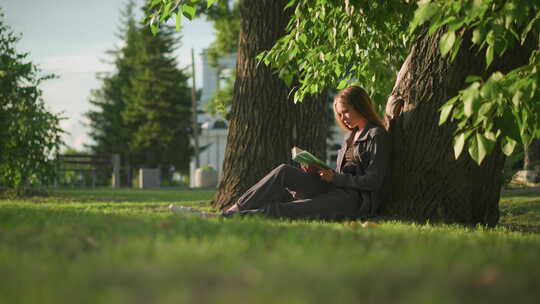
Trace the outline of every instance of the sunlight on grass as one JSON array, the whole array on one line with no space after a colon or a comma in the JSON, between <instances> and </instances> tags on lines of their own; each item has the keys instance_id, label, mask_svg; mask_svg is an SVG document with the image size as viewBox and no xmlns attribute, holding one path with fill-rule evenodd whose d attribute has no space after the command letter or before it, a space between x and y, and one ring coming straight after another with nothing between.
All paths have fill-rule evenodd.
<instances>
[{"instance_id":1,"label":"sunlight on grass","mask_svg":"<svg viewBox=\"0 0 540 304\"><path fill-rule=\"evenodd\" d=\"M456 225L422 225L397 222L382 222L377 228L363 228L358 224L330 222L282 221L262 218L204 219L173 215L166 210L170 202L201 207L213 197L213 191L166 190L162 191L111 190L83 191L70 190L57 192L48 197L25 200L0 200L0 271L7 280L0 284L0 303L54 303L65 302L112 303L309 303L376 302L425 303L502 302L535 303L539 295L536 284L540 278L540 234L516 232L512 225L538 225L540 195L506 195L501 199L502 225L494 229L465 227Z\"/></svg>"}]
</instances>

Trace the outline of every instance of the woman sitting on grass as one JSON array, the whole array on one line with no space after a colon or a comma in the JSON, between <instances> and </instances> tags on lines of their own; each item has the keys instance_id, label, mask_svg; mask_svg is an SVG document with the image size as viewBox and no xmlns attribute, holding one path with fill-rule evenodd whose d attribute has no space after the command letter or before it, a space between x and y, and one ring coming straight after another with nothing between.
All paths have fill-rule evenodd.
<instances>
[{"instance_id":1,"label":"woman sitting on grass","mask_svg":"<svg viewBox=\"0 0 540 304\"><path fill-rule=\"evenodd\" d=\"M334 98L333 107L336 121L341 128L349 132L345 135L341 149L338 152L336 170L323 169L314 165L303 165L299 168L285 164L281 164L243 194L234 205L224 212L215 216L229 217L235 215L259 214L277 218L338 220L348 218L366 217L375 215L381 202L383 181L387 174L390 156L390 140L382 122L365 90L357 86L351 86L339 92ZM279 201L285 189L292 195L293 201ZM172 211L180 212L184 209L172 205Z\"/></svg>"}]
</instances>

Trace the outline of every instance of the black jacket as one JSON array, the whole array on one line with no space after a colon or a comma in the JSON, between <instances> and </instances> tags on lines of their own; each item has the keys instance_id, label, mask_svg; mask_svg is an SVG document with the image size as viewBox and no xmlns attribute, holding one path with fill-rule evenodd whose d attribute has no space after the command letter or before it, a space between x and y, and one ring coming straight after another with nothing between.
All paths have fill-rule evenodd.
<instances>
[{"instance_id":1,"label":"black jacket","mask_svg":"<svg viewBox=\"0 0 540 304\"><path fill-rule=\"evenodd\" d=\"M358 139L353 144L355 148L353 154L356 165L355 174L344 173L341 169L344 159L344 155L347 148L347 140L355 133L351 131L345 136L340 150L338 151L336 173L333 178L332 183L341 188L348 188L358 190L362 199L362 204L359 212L359 216L371 216L375 215L381 205L384 193L382 188L385 178L389 177L391 146L390 136L385 129L372 124L368 124Z\"/></svg>"}]
</instances>

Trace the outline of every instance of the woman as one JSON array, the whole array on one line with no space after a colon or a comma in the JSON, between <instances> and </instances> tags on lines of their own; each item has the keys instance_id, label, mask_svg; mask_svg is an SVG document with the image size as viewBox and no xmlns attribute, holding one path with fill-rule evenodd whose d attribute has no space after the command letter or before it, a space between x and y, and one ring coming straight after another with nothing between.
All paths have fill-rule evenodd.
<instances>
[{"instance_id":1,"label":"woman","mask_svg":"<svg viewBox=\"0 0 540 304\"><path fill-rule=\"evenodd\" d=\"M390 152L390 140L382 122L365 90L357 86L351 86L341 91L335 96L333 106L336 121L341 128L348 132L344 138L342 146L338 153L336 170L327 170L312 166L301 165L301 168L283 164L273 170L243 194L233 206L220 215L227 217L234 215L260 214L272 217L297 219L302 218L331 220L372 216L376 213L381 201L381 192L384 179L387 175ZM292 201L283 200L284 189L294 197Z\"/></svg>"}]
</instances>

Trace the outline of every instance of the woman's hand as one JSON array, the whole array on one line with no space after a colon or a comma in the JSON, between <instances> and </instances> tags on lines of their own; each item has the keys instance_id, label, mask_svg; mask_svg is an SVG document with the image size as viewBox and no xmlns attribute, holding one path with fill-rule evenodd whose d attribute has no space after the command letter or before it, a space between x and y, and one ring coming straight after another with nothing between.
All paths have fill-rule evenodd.
<instances>
[{"instance_id":1,"label":"woman's hand","mask_svg":"<svg viewBox=\"0 0 540 304\"><path fill-rule=\"evenodd\" d=\"M319 173L320 169L318 166L314 165L304 164L300 164L300 168L306 173L316 175L320 174Z\"/></svg>"},{"instance_id":2,"label":"woman's hand","mask_svg":"<svg viewBox=\"0 0 540 304\"><path fill-rule=\"evenodd\" d=\"M333 170L329 169L323 169L319 170L319 175L321 178L323 180L327 182L332 182L333 177L335 174L335 172Z\"/></svg>"}]
</instances>

